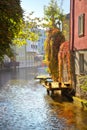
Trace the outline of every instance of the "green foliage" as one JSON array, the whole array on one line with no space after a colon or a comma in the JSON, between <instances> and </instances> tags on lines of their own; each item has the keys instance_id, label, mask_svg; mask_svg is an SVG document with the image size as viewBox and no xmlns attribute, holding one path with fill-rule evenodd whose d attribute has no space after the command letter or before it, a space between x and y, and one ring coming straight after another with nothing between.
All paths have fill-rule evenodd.
<instances>
[{"instance_id":1,"label":"green foliage","mask_svg":"<svg viewBox=\"0 0 87 130\"><path fill-rule=\"evenodd\" d=\"M61 23L64 19L65 18L63 14L61 13L60 8L59 8L56 0L51 0L48 6L44 6L44 18L46 22L45 24L44 22L44 26L48 28L48 27L51 28L55 27L56 28L60 28L60 25Z\"/></svg>"},{"instance_id":2,"label":"green foliage","mask_svg":"<svg viewBox=\"0 0 87 130\"><path fill-rule=\"evenodd\" d=\"M87 82L85 83L80 87L85 91L87 91Z\"/></svg>"},{"instance_id":3,"label":"green foliage","mask_svg":"<svg viewBox=\"0 0 87 130\"><path fill-rule=\"evenodd\" d=\"M13 45L23 46L21 45L27 44L27 40L33 41L33 42L38 40L40 35L40 33L38 27L40 26L40 22L41 22L39 18L35 17L33 19L33 12L32 12L27 15L29 16L26 16L25 21L21 20L20 25L20 29L18 34L16 35L15 36L12 42L13 43L15 44Z\"/></svg>"},{"instance_id":4,"label":"green foliage","mask_svg":"<svg viewBox=\"0 0 87 130\"><path fill-rule=\"evenodd\" d=\"M29 20L25 21L21 21L20 27L21 25L21 27L19 32L17 36L16 34L13 40L13 43L18 45L21 46L27 43L26 40L37 41L39 37L40 33L38 31L37 33L37 28L36 21L35 20L37 19L33 19L33 22L32 19L31 20L29 16Z\"/></svg>"},{"instance_id":5,"label":"green foliage","mask_svg":"<svg viewBox=\"0 0 87 130\"><path fill-rule=\"evenodd\" d=\"M80 76L79 81L80 79L80 86L82 90L86 92L87 90L87 76Z\"/></svg>"},{"instance_id":6,"label":"green foliage","mask_svg":"<svg viewBox=\"0 0 87 130\"><path fill-rule=\"evenodd\" d=\"M1 59L3 58L4 54L9 55L9 51L12 52L13 52L11 46L9 46L13 44L13 43L18 45L20 46L26 44L26 39L34 41L38 40L40 33L36 31L39 25L36 23L40 23L40 19L35 17L36 18L32 18L32 16L33 12L30 13L28 17L27 15L26 21L24 21L23 16L23 11L20 5L20 0L2 0L4 1L0 1L0 26L1 24L0 29L0 55Z\"/></svg>"},{"instance_id":7,"label":"green foliage","mask_svg":"<svg viewBox=\"0 0 87 130\"><path fill-rule=\"evenodd\" d=\"M23 13L22 9L20 5L20 0L2 0L4 1L0 1L0 57L4 57L2 56L8 52L6 51L10 48L10 44L12 44L12 40L15 36L16 35L17 35L20 29L20 21L22 18L22 13Z\"/></svg>"}]
</instances>

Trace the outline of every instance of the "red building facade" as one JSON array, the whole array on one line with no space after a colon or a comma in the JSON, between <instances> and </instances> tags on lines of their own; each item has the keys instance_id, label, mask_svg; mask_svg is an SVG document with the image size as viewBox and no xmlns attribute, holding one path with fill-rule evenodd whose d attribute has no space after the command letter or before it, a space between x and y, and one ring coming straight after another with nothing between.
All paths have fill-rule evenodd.
<instances>
[{"instance_id":1,"label":"red building facade","mask_svg":"<svg viewBox=\"0 0 87 130\"><path fill-rule=\"evenodd\" d=\"M70 44L70 48L74 50L78 50L87 49L87 0L71 0L71 7L70 9L71 13L71 17L70 26L71 30L70 35L71 33Z\"/></svg>"},{"instance_id":2,"label":"red building facade","mask_svg":"<svg viewBox=\"0 0 87 130\"><path fill-rule=\"evenodd\" d=\"M77 84L80 84L79 77L82 75L86 75L87 73L87 25L86 27L87 23L87 0L71 0L70 3L70 48L74 63L75 64L74 68L74 72L75 76L74 74L75 79L74 81L77 88L78 88L79 85ZM79 90L80 92L80 89Z\"/></svg>"}]
</instances>

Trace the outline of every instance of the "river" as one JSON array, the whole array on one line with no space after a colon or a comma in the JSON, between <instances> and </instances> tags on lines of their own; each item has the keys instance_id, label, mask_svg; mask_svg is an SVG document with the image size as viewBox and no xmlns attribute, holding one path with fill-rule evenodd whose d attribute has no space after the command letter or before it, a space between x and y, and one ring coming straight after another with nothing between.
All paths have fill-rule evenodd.
<instances>
[{"instance_id":1,"label":"river","mask_svg":"<svg viewBox=\"0 0 87 130\"><path fill-rule=\"evenodd\" d=\"M33 68L24 68L14 71L16 70L0 70L0 130L87 130L87 110L81 110L83 109L79 106L77 101L75 99L73 102L69 102L62 97L61 96L61 95L56 94L52 97L48 95L47 94L46 89L37 81L33 78L38 74L42 74L46 73L46 68L42 67L37 68L37 67Z\"/></svg>"}]
</instances>

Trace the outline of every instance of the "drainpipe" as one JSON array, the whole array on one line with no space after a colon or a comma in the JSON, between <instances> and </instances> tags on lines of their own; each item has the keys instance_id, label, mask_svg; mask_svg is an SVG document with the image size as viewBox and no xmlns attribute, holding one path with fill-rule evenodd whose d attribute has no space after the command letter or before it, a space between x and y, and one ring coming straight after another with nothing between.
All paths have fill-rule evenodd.
<instances>
[{"instance_id":1,"label":"drainpipe","mask_svg":"<svg viewBox=\"0 0 87 130\"><path fill-rule=\"evenodd\" d=\"M74 10L76 9L74 8L74 0L70 0L70 33L72 31L72 33L71 33L70 38L69 38L70 40L69 40L71 42L71 48L70 48L72 52L74 48L74 23L76 23L74 22ZM72 30L71 30L72 27ZM73 23L71 24L71 23ZM73 35L71 36L71 35ZM71 39L72 38L72 39Z\"/></svg>"},{"instance_id":2,"label":"drainpipe","mask_svg":"<svg viewBox=\"0 0 87 130\"><path fill-rule=\"evenodd\" d=\"M76 89L76 81L75 68L75 63L74 50L74 30L75 18L74 20L75 14L75 0L70 0L70 15L71 15L70 19L71 17L70 22L72 22L72 24L70 23L72 30L70 31L72 31L71 35L73 36L69 36L73 39L70 40L71 44L71 65L73 65L72 70L73 74L73 78L72 76L74 82L73 83L74 88Z\"/></svg>"},{"instance_id":3,"label":"drainpipe","mask_svg":"<svg viewBox=\"0 0 87 130\"><path fill-rule=\"evenodd\" d=\"M72 4L72 51L74 51L74 22L75 24L74 17L74 12L75 10L74 5L75 1L74 3L75 0L70 0L73 1Z\"/></svg>"}]
</instances>

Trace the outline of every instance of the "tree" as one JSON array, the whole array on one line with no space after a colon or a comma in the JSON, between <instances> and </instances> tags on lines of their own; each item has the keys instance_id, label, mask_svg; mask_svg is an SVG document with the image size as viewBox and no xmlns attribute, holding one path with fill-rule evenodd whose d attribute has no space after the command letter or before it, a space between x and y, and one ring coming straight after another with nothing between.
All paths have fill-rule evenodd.
<instances>
[{"instance_id":1,"label":"tree","mask_svg":"<svg viewBox=\"0 0 87 130\"><path fill-rule=\"evenodd\" d=\"M40 33L38 30L39 30L38 27L40 26L40 22L41 22L40 18L34 17L33 19L33 13L35 12L32 12L27 15L29 16L26 16L24 21L21 21L20 27L21 27L19 32L18 35L15 36L13 40L13 43L19 45L20 46L26 44L26 39L32 41L37 41L39 37Z\"/></svg>"},{"instance_id":2,"label":"tree","mask_svg":"<svg viewBox=\"0 0 87 130\"><path fill-rule=\"evenodd\" d=\"M6 55L9 49L11 44L12 44L12 40L15 36L16 35L17 35L20 29L20 23L22 19L23 10L22 9L20 5L20 0L2 0L4 1L0 1L0 57L1 57L0 59L2 59L2 58L5 53Z\"/></svg>"},{"instance_id":3,"label":"tree","mask_svg":"<svg viewBox=\"0 0 87 130\"><path fill-rule=\"evenodd\" d=\"M48 66L49 71L51 74L53 78L57 80L58 78L58 54L59 48L61 44L61 43L65 41L65 38L63 34L60 30L60 21L63 20L63 13L62 15L56 1L55 0L51 0L48 6L46 7L45 5L44 10L45 20L47 21L45 25L44 23L45 28L46 26L48 30L47 31L47 39L46 39L44 44L45 48L45 60Z\"/></svg>"},{"instance_id":4,"label":"tree","mask_svg":"<svg viewBox=\"0 0 87 130\"><path fill-rule=\"evenodd\" d=\"M56 28L60 28L60 25L61 23L64 19L65 18L63 14L58 6L57 1L55 0L51 0L48 6L44 6L44 21L45 19L46 23L44 23L44 27L45 26L49 28L54 28L52 27Z\"/></svg>"},{"instance_id":5,"label":"tree","mask_svg":"<svg viewBox=\"0 0 87 130\"><path fill-rule=\"evenodd\" d=\"M57 80L58 78L58 54L61 43L65 41L65 38L63 34L61 34L63 33L58 30L60 29L55 28L54 29L47 31L47 39L46 39L44 44L45 52L45 62L47 63L49 71L50 74L51 72L52 77Z\"/></svg>"},{"instance_id":6,"label":"tree","mask_svg":"<svg viewBox=\"0 0 87 130\"><path fill-rule=\"evenodd\" d=\"M20 0L4 0L0 2L0 26L1 24L0 29L0 44L1 42L0 49L0 62L3 58L4 54L9 55L10 53L10 57L14 52L12 48L13 47L11 46L16 44L20 46L24 44L26 44L26 39L28 39L34 41L38 40L39 35L40 35L38 31L37 33L37 27L40 26L36 23L40 23L40 19L36 17L34 18L32 18L32 16L33 12L31 12L28 16L27 15L25 19L23 19L23 11L20 5Z\"/></svg>"}]
</instances>

